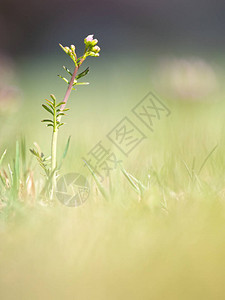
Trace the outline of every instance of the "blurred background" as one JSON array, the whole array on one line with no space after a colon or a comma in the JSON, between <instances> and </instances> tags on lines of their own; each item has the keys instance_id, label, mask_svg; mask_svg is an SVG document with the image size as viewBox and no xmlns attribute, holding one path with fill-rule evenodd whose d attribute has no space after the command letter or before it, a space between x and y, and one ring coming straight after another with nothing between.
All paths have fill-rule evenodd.
<instances>
[{"instance_id":1,"label":"blurred background","mask_svg":"<svg viewBox=\"0 0 225 300\"><path fill-rule=\"evenodd\" d=\"M7 299L162 299L225 299L224 275L225 245L224 223L225 217L225 115L225 61L224 57L225 35L225 1L181 0L94 0L16 0L0 0L0 155L8 148L0 173L10 176L16 151L16 141L25 136L26 164L30 177L23 179L29 188L32 181L32 198L27 200L22 196L12 204L9 198L0 196L0 207L6 202L12 210L0 224L0 299ZM106 141L106 135L151 90L171 109L171 117L160 120L152 134L137 121L136 126L143 130L148 139L126 158L120 153L118 158L123 160L125 169L144 183L149 188L141 201L118 169L112 177L113 201L105 202L88 172L92 193L84 205L78 208L70 209L61 205L55 208L43 207L39 199L43 177L36 161L31 156L29 150L36 141L46 156L50 155L51 130L39 122L47 116L41 105L52 92L60 101L64 97L67 86L56 74L67 76L61 66L73 68L73 64L57 44L76 45L80 55L84 48L83 39L90 34L94 34L101 48L100 57L88 57L84 67L90 66L90 73L84 79L90 82L89 86L80 87L71 96L68 103L69 111L59 135L58 158L62 155L68 136L72 135L69 151L61 173L80 172L84 169L81 158L101 140Z\"/></svg>"},{"instance_id":2,"label":"blurred background","mask_svg":"<svg viewBox=\"0 0 225 300\"><path fill-rule=\"evenodd\" d=\"M95 33L101 42L104 53L123 51L128 55L136 49L140 51L150 51L157 49L175 51L177 47L190 53L200 50L206 53L211 51L215 52L223 49L225 43L224 36L225 3L221 0L215 1L174 0L169 2L164 0L152 1L142 0L98 1L48 0L33 1L23 0L19 1L7 0L1 0L0 21L1 52L17 58L23 56L36 56L43 54L55 53L57 42L67 43L80 41L86 34Z\"/></svg>"},{"instance_id":3,"label":"blurred background","mask_svg":"<svg viewBox=\"0 0 225 300\"><path fill-rule=\"evenodd\" d=\"M104 104L104 112L110 112L110 116L119 111L126 112L129 107L143 97L150 90L156 91L164 100L192 101L209 101L221 100L223 96L220 89L223 84L223 51L225 43L224 34L225 4L223 0L213 1L176 0L170 1L160 0L156 1L138 0L107 1L53 0L27 1L1 0L0 11L0 115L13 115L13 119L21 117L18 121L20 125L17 131L28 129L26 124L22 129L24 118L31 117L34 108L36 112L32 118L34 124L38 123L40 104L51 93L55 93L57 97L63 97L65 92L65 86L56 75L63 73L61 67L65 62L69 68L71 63L58 46L58 42L64 45L75 44L80 54L83 50L83 38L89 34L95 34L101 48L101 56L97 59L89 59L88 64L91 68L89 79L91 86L78 91L79 95L79 101L71 103L77 108L77 118L87 119L88 110L96 108L96 113L102 115L101 109ZM89 97L97 97L93 102ZM4 130L0 139L4 140ZM85 101L85 107L81 107Z\"/></svg>"}]
</instances>

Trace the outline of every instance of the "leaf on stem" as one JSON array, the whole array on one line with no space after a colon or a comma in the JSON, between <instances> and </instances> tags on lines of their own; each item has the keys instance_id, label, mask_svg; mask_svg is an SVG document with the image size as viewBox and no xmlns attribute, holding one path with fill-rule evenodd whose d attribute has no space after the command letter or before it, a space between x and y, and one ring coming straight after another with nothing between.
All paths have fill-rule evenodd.
<instances>
[{"instance_id":1,"label":"leaf on stem","mask_svg":"<svg viewBox=\"0 0 225 300\"><path fill-rule=\"evenodd\" d=\"M76 76L76 80L78 80L78 79L83 77L87 75L89 73L90 69L88 66L85 70Z\"/></svg>"},{"instance_id":2,"label":"leaf on stem","mask_svg":"<svg viewBox=\"0 0 225 300\"><path fill-rule=\"evenodd\" d=\"M68 74L72 76L72 74L68 68L64 66L63 67L63 68Z\"/></svg>"},{"instance_id":3,"label":"leaf on stem","mask_svg":"<svg viewBox=\"0 0 225 300\"><path fill-rule=\"evenodd\" d=\"M42 107L46 110L53 115L54 115L53 111L48 107L44 104L42 104Z\"/></svg>"}]
</instances>

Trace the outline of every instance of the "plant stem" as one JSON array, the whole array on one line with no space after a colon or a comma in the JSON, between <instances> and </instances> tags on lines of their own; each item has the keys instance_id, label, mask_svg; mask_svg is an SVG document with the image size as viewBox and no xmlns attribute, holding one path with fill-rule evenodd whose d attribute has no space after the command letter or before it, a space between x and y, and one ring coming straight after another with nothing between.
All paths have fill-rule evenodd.
<instances>
[{"instance_id":1,"label":"plant stem","mask_svg":"<svg viewBox=\"0 0 225 300\"><path fill-rule=\"evenodd\" d=\"M57 155L57 143L58 133L58 129L56 125L56 112L55 114L54 121L54 125L53 129L51 147L51 171L55 173L52 176L52 183L51 200L54 196L54 195L56 188L56 175ZM64 104L61 105L60 109L63 110L66 106L68 99L72 90L75 78L80 67L84 60L83 57L75 68L68 87L65 95L63 100ZM61 116L59 116L58 121L60 121L61 120Z\"/></svg>"},{"instance_id":2,"label":"plant stem","mask_svg":"<svg viewBox=\"0 0 225 300\"><path fill-rule=\"evenodd\" d=\"M67 102L73 87L74 81L78 71L84 60L83 58L82 58L77 66L75 67L74 72L72 76L68 87L65 95L63 100L64 104L61 105L61 110L63 110L66 106Z\"/></svg>"},{"instance_id":3,"label":"plant stem","mask_svg":"<svg viewBox=\"0 0 225 300\"><path fill-rule=\"evenodd\" d=\"M58 130L57 128L54 132L53 130L52 139L51 156L51 168L52 172L54 172L52 179L52 195L55 192L56 188L56 173L55 171L56 167L57 151L57 142Z\"/></svg>"}]
</instances>

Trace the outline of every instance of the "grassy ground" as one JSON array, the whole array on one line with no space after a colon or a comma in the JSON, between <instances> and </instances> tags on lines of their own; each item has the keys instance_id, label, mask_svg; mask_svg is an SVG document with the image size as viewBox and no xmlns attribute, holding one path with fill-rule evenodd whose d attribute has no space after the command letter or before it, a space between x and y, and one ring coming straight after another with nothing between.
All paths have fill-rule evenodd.
<instances>
[{"instance_id":1,"label":"grassy ground","mask_svg":"<svg viewBox=\"0 0 225 300\"><path fill-rule=\"evenodd\" d=\"M153 78L155 72L151 68L152 62L143 60L136 65L129 60L114 61L105 71L104 57L99 64L95 61L88 79L92 84L88 87L82 87L72 96L67 124L61 131L59 143L59 156L62 153L68 136L72 135L70 149L61 173L80 172L87 176L91 189L90 196L83 206L75 208L67 208L59 203L54 207L42 207L36 199L13 199L10 210L1 214L0 239L0 299L193 299L224 299L225 293L224 281L225 241L224 227L225 208L224 171L225 167L224 124L224 91L221 89L210 96L209 102L190 102L171 97L166 98L162 90L156 90L158 94L171 111L171 116L160 119L152 133L138 121L135 123L147 137L127 158L113 147L118 156L122 160L125 170L140 180L147 187L141 194L138 188L134 189L120 169L112 170L110 199L106 200L102 195L81 159L100 140L110 147L106 134L125 116L132 117L130 110L150 91L155 89ZM8 149L2 168L7 168L7 164L15 155L15 142L21 134L25 135L28 150L35 140L49 155L50 147L50 130L45 129L39 120L46 115L41 110L41 101L54 91L56 96L60 98L64 93L65 85L53 77L60 72L59 63L30 64L22 62L18 70L20 85L24 92L24 102L16 115L2 116L1 151ZM41 179L40 170L34 159L29 168L34 174L36 193ZM109 191L108 183L104 182L102 187ZM27 162L32 156L27 152ZM135 76L133 70L139 70Z\"/></svg>"}]
</instances>

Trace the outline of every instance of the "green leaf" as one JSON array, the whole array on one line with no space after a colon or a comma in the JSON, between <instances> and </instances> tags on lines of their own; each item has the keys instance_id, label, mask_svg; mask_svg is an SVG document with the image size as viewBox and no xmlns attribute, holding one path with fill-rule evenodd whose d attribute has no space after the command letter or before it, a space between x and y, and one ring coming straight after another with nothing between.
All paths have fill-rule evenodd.
<instances>
[{"instance_id":1,"label":"green leaf","mask_svg":"<svg viewBox=\"0 0 225 300\"><path fill-rule=\"evenodd\" d=\"M56 75L59 77L64 80L68 85L69 83L69 81L65 78L60 75Z\"/></svg>"},{"instance_id":2,"label":"green leaf","mask_svg":"<svg viewBox=\"0 0 225 300\"><path fill-rule=\"evenodd\" d=\"M55 95L51 94L50 97L51 97L53 101L53 105L54 107L56 103L56 99Z\"/></svg>"},{"instance_id":3,"label":"green leaf","mask_svg":"<svg viewBox=\"0 0 225 300\"><path fill-rule=\"evenodd\" d=\"M203 162L198 172L198 176L200 174L202 170L209 158L211 156L218 146L217 144L209 153Z\"/></svg>"},{"instance_id":4,"label":"green leaf","mask_svg":"<svg viewBox=\"0 0 225 300\"><path fill-rule=\"evenodd\" d=\"M60 169L67 154L69 148L71 136L70 135L67 141L66 146L63 153L59 166L59 170ZM62 122L61 124L63 124Z\"/></svg>"},{"instance_id":5,"label":"green leaf","mask_svg":"<svg viewBox=\"0 0 225 300\"><path fill-rule=\"evenodd\" d=\"M54 114L52 110L44 104L42 104L42 107L54 116Z\"/></svg>"},{"instance_id":6,"label":"green leaf","mask_svg":"<svg viewBox=\"0 0 225 300\"><path fill-rule=\"evenodd\" d=\"M185 161L183 161L185 167L191 180L193 179L193 175Z\"/></svg>"},{"instance_id":7,"label":"green leaf","mask_svg":"<svg viewBox=\"0 0 225 300\"><path fill-rule=\"evenodd\" d=\"M3 175L0 170L0 178L3 185L6 189L9 187L9 183L7 183L7 181L8 177L6 173Z\"/></svg>"},{"instance_id":8,"label":"green leaf","mask_svg":"<svg viewBox=\"0 0 225 300\"><path fill-rule=\"evenodd\" d=\"M49 103L46 104L49 106L53 111L54 109L54 103L53 105Z\"/></svg>"},{"instance_id":9,"label":"green leaf","mask_svg":"<svg viewBox=\"0 0 225 300\"><path fill-rule=\"evenodd\" d=\"M123 168L121 166L121 170L124 175L130 184L133 189L139 194L140 194L140 190L138 185L137 184L132 178L128 172Z\"/></svg>"},{"instance_id":10,"label":"green leaf","mask_svg":"<svg viewBox=\"0 0 225 300\"><path fill-rule=\"evenodd\" d=\"M89 85L89 82L82 82L74 84L75 85Z\"/></svg>"},{"instance_id":11,"label":"green leaf","mask_svg":"<svg viewBox=\"0 0 225 300\"><path fill-rule=\"evenodd\" d=\"M26 141L24 137L21 137L20 143L21 153L21 159L23 171L23 178L24 182L26 180L27 168L27 159L26 155L27 153L26 148L27 150L26 145Z\"/></svg>"},{"instance_id":12,"label":"green leaf","mask_svg":"<svg viewBox=\"0 0 225 300\"><path fill-rule=\"evenodd\" d=\"M56 115L58 116L57 117L65 115L64 113L60 113Z\"/></svg>"},{"instance_id":13,"label":"green leaf","mask_svg":"<svg viewBox=\"0 0 225 300\"><path fill-rule=\"evenodd\" d=\"M63 68L68 74L72 76L73 75L67 67L63 66Z\"/></svg>"},{"instance_id":14,"label":"green leaf","mask_svg":"<svg viewBox=\"0 0 225 300\"><path fill-rule=\"evenodd\" d=\"M64 104L65 104L65 102L61 102L57 104L56 107L58 107Z\"/></svg>"},{"instance_id":15,"label":"green leaf","mask_svg":"<svg viewBox=\"0 0 225 300\"><path fill-rule=\"evenodd\" d=\"M54 123L52 120L48 119L45 119L40 122L49 122Z\"/></svg>"},{"instance_id":16,"label":"green leaf","mask_svg":"<svg viewBox=\"0 0 225 300\"><path fill-rule=\"evenodd\" d=\"M61 123L56 127L58 128L66 123Z\"/></svg>"},{"instance_id":17,"label":"green leaf","mask_svg":"<svg viewBox=\"0 0 225 300\"><path fill-rule=\"evenodd\" d=\"M52 94L50 96L54 102L56 101L56 97Z\"/></svg>"},{"instance_id":18,"label":"green leaf","mask_svg":"<svg viewBox=\"0 0 225 300\"><path fill-rule=\"evenodd\" d=\"M50 162L46 160L50 159L48 157L47 159L41 151L40 147L35 143L36 148L37 146L38 151L34 150L35 149L30 149L30 151L36 158L38 162L42 169L44 169L45 173L45 174L48 178L49 174L49 169L47 168L47 164Z\"/></svg>"},{"instance_id":19,"label":"green leaf","mask_svg":"<svg viewBox=\"0 0 225 300\"><path fill-rule=\"evenodd\" d=\"M89 68L88 66L84 71L77 75L76 77L77 81L78 79L83 77L88 74L90 69Z\"/></svg>"},{"instance_id":20,"label":"green leaf","mask_svg":"<svg viewBox=\"0 0 225 300\"><path fill-rule=\"evenodd\" d=\"M109 200L109 196L107 191L103 186L100 181L91 167L86 161L86 160L83 159L83 161L84 161L86 165L93 177L99 190L103 196L106 200Z\"/></svg>"},{"instance_id":21,"label":"green leaf","mask_svg":"<svg viewBox=\"0 0 225 300\"><path fill-rule=\"evenodd\" d=\"M7 149L5 149L0 159L0 166L1 166L7 151Z\"/></svg>"},{"instance_id":22,"label":"green leaf","mask_svg":"<svg viewBox=\"0 0 225 300\"><path fill-rule=\"evenodd\" d=\"M46 101L47 102L53 105L54 103L51 101L47 99L45 99Z\"/></svg>"},{"instance_id":23,"label":"green leaf","mask_svg":"<svg viewBox=\"0 0 225 300\"><path fill-rule=\"evenodd\" d=\"M12 193L13 199L16 199L18 194L20 182L20 152L19 143L20 142L16 141L16 153L15 160L13 162L12 182L13 183L12 188Z\"/></svg>"},{"instance_id":24,"label":"green leaf","mask_svg":"<svg viewBox=\"0 0 225 300\"><path fill-rule=\"evenodd\" d=\"M39 157L38 152L33 149L29 149L32 154L37 157Z\"/></svg>"}]
</instances>

